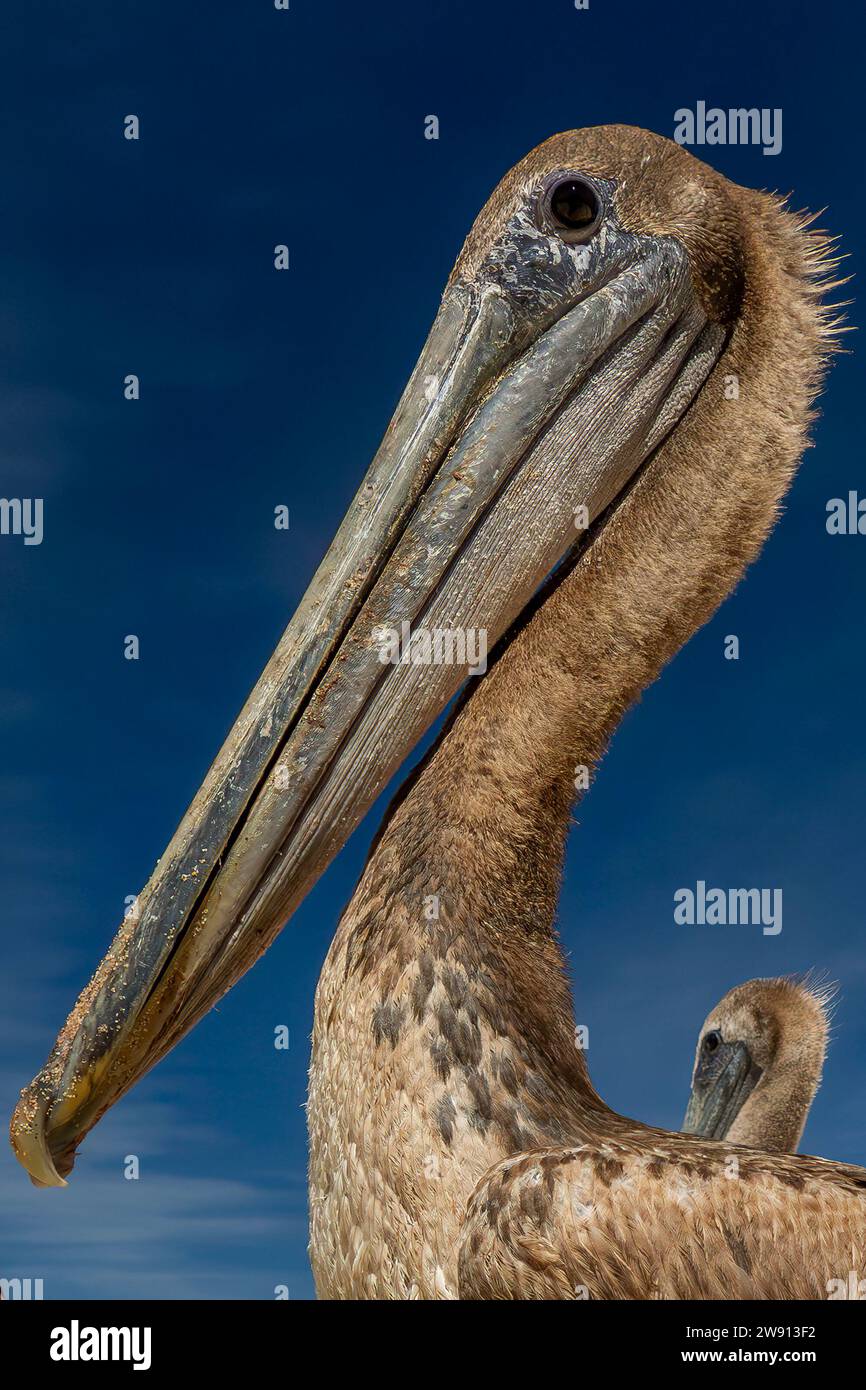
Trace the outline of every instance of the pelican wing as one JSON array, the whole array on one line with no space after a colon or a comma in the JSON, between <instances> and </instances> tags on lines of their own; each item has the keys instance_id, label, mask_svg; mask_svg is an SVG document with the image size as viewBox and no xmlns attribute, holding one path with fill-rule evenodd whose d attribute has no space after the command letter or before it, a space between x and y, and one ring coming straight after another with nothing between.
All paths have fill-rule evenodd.
<instances>
[{"instance_id":1,"label":"pelican wing","mask_svg":"<svg viewBox=\"0 0 866 1390\"><path fill-rule=\"evenodd\" d=\"M851 1289L866 1289L866 1170L809 1158L780 1159L746 1149L716 1145L682 1152L680 1135L639 1153L635 1145L611 1143L531 1151L502 1161L489 1170L472 1194L464 1223L459 1260L460 1299L770 1299L852 1297Z\"/></svg>"}]
</instances>

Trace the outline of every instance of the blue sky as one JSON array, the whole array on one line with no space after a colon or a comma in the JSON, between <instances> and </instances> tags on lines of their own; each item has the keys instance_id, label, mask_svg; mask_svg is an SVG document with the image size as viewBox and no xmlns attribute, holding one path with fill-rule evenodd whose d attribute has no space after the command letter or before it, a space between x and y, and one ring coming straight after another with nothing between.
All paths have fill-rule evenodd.
<instances>
[{"instance_id":1,"label":"blue sky","mask_svg":"<svg viewBox=\"0 0 866 1390\"><path fill-rule=\"evenodd\" d=\"M160 0L93 1L86 7L36 2L7 17L2 64L0 495L45 498L43 545L0 536L0 922L0 1110L8 1114L170 835L300 596L384 430L471 220L503 172L538 141L559 130L617 120L672 134L676 109L696 104L783 108L783 151L770 158L754 147L712 149L712 163L737 182L794 191L797 205L822 208L857 269L863 220L859 16L842 4L736 0L692 18L674 1L596 0L582 13L568 0L427 0L421 5L294 0L285 14L266 0L191 6ZM814 967L842 985L827 1073L804 1139L808 1151L866 1163L866 954L863 939L863 538L826 535L826 501L865 486L862 357L855 351L835 362L815 438L778 529L749 578L626 719L572 833L560 915L594 1080L609 1103L643 1120L676 1127L683 1116L696 1031L712 1002L741 979ZM382 809L375 809L264 960L86 1141L68 1191L34 1191L6 1148L0 1149L0 1276L43 1278L46 1297L272 1298L275 1284L307 1298L304 1093L315 978ZM710 884L783 888L784 930L675 926L672 893L702 877ZM275 243L291 246L292 270L273 271ZM140 374L141 401L123 401L122 379ZM141 116L140 141L121 138L126 114ZM726 634L740 636L740 661L723 660ZM273 530L273 508L290 507L290 531ZM124 661L123 640L139 635L141 660ZM141 1179L124 1180L123 1157L139 1156ZM429 113L441 119L439 142L422 138ZM290 1050L273 1049L278 1024L290 1028Z\"/></svg>"}]
</instances>

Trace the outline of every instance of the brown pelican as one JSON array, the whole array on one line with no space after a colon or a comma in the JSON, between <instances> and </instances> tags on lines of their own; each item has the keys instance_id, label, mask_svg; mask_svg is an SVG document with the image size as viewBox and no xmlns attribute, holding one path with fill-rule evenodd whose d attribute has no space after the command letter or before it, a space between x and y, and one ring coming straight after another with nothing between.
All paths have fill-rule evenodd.
<instances>
[{"instance_id":1,"label":"brown pelican","mask_svg":"<svg viewBox=\"0 0 866 1390\"><path fill-rule=\"evenodd\" d=\"M829 1279L864 1263L866 1171L816 1159L739 1150L739 1181L729 1181L722 1145L637 1124L609 1111L593 1089L576 1039L569 990L552 924L574 789L597 763L624 711L731 589L768 534L802 451L833 324L819 302L828 244L772 197L734 186L670 141L623 126L554 136L508 172L480 214L457 261L429 338L373 465L299 609L142 895L138 920L125 923L17 1109L11 1132L18 1156L39 1183L60 1183L85 1132L257 959L464 678L458 663L436 655L434 637L483 629L498 647L485 678L471 683L438 742L391 807L325 962L317 994L309 1104L312 1261L320 1294L349 1297L821 1297ZM383 662L382 634L407 623L428 639Z\"/></svg>"},{"instance_id":2,"label":"brown pelican","mask_svg":"<svg viewBox=\"0 0 866 1390\"><path fill-rule=\"evenodd\" d=\"M794 1152L798 1146L809 1110L821 1080L828 1039L828 1006L834 990L787 978L751 980L730 990L709 1014L701 1029L696 1050L691 1093L682 1131L771 1151Z\"/></svg>"}]
</instances>

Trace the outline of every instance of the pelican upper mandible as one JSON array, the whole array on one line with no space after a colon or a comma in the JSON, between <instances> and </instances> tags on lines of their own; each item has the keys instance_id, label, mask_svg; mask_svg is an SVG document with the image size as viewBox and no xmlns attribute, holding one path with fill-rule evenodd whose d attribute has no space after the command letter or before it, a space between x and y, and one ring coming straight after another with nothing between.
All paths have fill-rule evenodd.
<instances>
[{"instance_id":1,"label":"pelican upper mandible","mask_svg":"<svg viewBox=\"0 0 866 1390\"><path fill-rule=\"evenodd\" d=\"M806 1119L821 1080L829 1029L828 1009L834 990L794 978L753 979L731 989L707 1016L698 1037L690 1098L682 1131L771 1151L794 1152L800 1142Z\"/></svg>"},{"instance_id":2,"label":"pelican upper mandible","mask_svg":"<svg viewBox=\"0 0 866 1390\"><path fill-rule=\"evenodd\" d=\"M571 999L553 923L577 769L595 769L624 711L728 593L762 546L802 453L833 325L820 300L828 244L773 197L735 186L667 139L614 125L555 136L508 172L478 217L456 262L431 332L377 456L295 616L141 897L138 919L124 924L12 1119L15 1150L37 1182L61 1183L86 1132L261 955L402 761L464 683L468 638L483 632L495 654L483 679L472 678L441 736L390 808L327 957L317 992L309 1100L311 1257L320 1295L369 1298L818 1297L866 1254L866 1170L814 1159L739 1149L738 1181L730 1181L722 1145L645 1127L613 1113L595 1093L575 1037ZM396 659L387 642L411 630Z\"/></svg>"}]
</instances>

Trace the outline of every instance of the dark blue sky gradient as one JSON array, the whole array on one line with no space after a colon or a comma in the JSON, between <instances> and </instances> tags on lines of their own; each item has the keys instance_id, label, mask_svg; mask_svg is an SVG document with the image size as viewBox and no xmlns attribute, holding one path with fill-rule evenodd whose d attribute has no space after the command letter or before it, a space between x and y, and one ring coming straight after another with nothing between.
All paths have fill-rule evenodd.
<instances>
[{"instance_id":1,"label":"dark blue sky gradient","mask_svg":"<svg viewBox=\"0 0 866 1390\"><path fill-rule=\"evenodd\" d=\"M3 362L0 495L45 498L44 544L3 536L0 695L0 1110L8 1115L115 930L127 896L142 887L314 570L387 424L470 222L501 175L537 141L566 128L618 120L672 134L675 109L697 103L783 108L785 145L776 159L754 147L707 150L714 165L741 183L794 190L796 205L820 208L857 266L864 215L861 122L862 16L848 4L741 0L697 10L672 1L596 0L582 13L568 0L427 0L422 4L297 0L282 14L267 0L192 5L164 0L31 4L7 12L2 56L0 261ZM804 1147L835 1158L866 1162L866 954L863 947L863 537L828 537L825 502L863 484L862 359L855 352L835 363L811 451L760 564L624 722L571 839L560 917L595 1082L607 1101L640 1119L676 1127L683 1115L696 1032L708 1008L730 985L754 975L816 968L842 984L833 1046ZM88 1138L67 1192L35 1192L4 1147L0 1155L0 1275L44 1278L46 1297L272 1297L275 1284L307 1297L304 1094L314 987L322 959L382 809L374 811L261 964ZM785 928L774 938L755 928L675 927L672 893L700 878L717 885L782 887ZM276 242L291 246L292 270L277 275L271 257ZM122 378L141 375L141 402L123 401ZM122 139L124 115L141 116L140 142ZM725 634L741 637L740 662L722 659ZM140 1156L141 1180L123 1180L123 1155ZM290 532L273 530L273 507L291 507ZM141 660L122 659L127 633L140 636ZM426 114L440 116L441 140L422 138ZM290 1027L291 1050L273 1050L276 1024Z\"/></svg>"}]
</instances>

